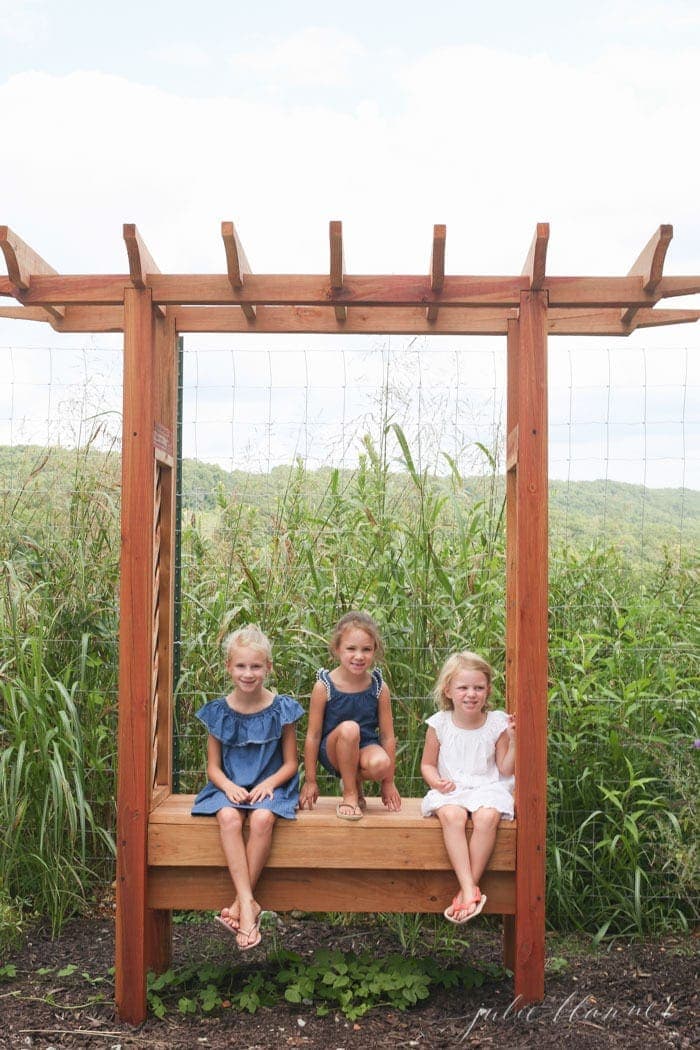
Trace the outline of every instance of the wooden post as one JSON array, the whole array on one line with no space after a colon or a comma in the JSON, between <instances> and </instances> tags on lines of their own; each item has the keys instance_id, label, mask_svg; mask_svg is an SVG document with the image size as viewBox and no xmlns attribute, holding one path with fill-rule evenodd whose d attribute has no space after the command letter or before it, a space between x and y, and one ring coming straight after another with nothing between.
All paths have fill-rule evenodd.
<instances>
[{"instance_id":1,"label":"wooden post","mask_svg":"<svg viewBox=\"0 0 700 1050\"><path fill-rule=\"evenodd\" d=\"M119 1017L135 1025L146 1017L146 970L167 968L170 955L170 916L168 911L150 911L147 906L147 819L155 795L168 793L171 781L172 667L172 579L175 480L172 443L175 430L177 375L174 323L155 314L149 289L125 289L124 390L122 460L122 485L117 828L116 957L115 990Z\"/></svg>"},{"instance_id":2,"label":"wooden post","mask_svg":"<svg viewBox=\"0 0 700 1050\"><path fill-rule=\"evenodd\" d=\"M546 849L548 561L547 325L547 292L533 291L521 294L519 320L508 321L508 398L507 625L506 640L508 705L517 716L515 798L517 824L516 915L504 925L504 959L515 974L515 994L520 1005L541 1001L544 996L545 876Z\"/></svg>"},{"instance_id":3,"label":"wooden post","mask_svg":"<svg viewBox=\"0 0 700 1050\"><path fill-rule=\"evenodd\" d=\"M150 764L149 728L152 668L153 622L149 607L152 599L153 485L154 323L150 290L125 289L125 313L123 403L120 624L117 810L116 953L115 993L119 1017L135 1025L143 1021L146 1015L147 839L147 825L150 796L149 774Z\"/></svg>"},{"instance_id":4,"label":"wooden post","mask_svg":"<svg viewBox=\"0 0 700 1050\"><path fill-rule=\"evenodd\" d=\"M153 444L155 455L155 477L152 611L153 615L153 665L150 736L151 748L150 788L151 794L149 809L172 791L174 664L174 598L177 464L176 445L178 374L178 354L174 315L170 313L164 320L155 317L155 351ZM172 953L172 927L170 910L147 910L146 947L146 967L157 973L163 973L170 964Z\"/></svg>"},{"instance_id":5,"label":"wooden post","mask_svg":"<svg viewBox=\"0 0 700 1050\"><path fill-rule=\"evenodd\" d=\"M517 311L507 320L507 387L506 458L506 696L506 707L509 712L515 711L517 694L517 659L516 574L517 499L516 486L518 425L518 381L519 323ZM503 964L508 970L515 971L515 916L503 915Z\"/></svg>"}]
</instances>

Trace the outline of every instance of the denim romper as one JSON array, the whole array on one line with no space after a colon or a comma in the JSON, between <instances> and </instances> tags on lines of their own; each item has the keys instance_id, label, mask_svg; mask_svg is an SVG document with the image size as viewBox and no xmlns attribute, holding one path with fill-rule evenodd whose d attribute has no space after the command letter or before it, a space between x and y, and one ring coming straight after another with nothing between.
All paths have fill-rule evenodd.
<instances>
[{"instance_id":1,"label":"denim romper","mask_svg":"<svg viewBox=\"0 0 700 1050\"><path fill-rule=\"evenodd\" d=\"M319 760L326 770L336 776L340 775L329 759L326 748L326 741L329 733L344 721L356 721L360 728L360 748L373 744L379 744L378 725L378 699L383 683L381 671L376 667L371 674L372 682L366 690L355 693L349 693L338 690L332 681L328 669L322 668L317 671L316 680L324 683L327 694L327 702L325 707L322 731L322 737L319 749Z\"/></svg>"}]
</instances>

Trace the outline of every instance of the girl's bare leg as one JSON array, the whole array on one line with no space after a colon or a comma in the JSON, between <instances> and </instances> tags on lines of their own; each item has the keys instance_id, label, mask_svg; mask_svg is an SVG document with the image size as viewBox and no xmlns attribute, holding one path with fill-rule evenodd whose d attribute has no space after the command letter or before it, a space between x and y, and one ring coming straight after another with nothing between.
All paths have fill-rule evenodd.
<instances>
[{"instance_id":1,"label":"girl's bare leg","mask_svg":"<svg viewBox=\"0 0 700 1050\"><path fill-rule=\"evenodd\" d=\"M442 827L443 837L447 853L459 884L459 891L456 897L456 901L464 903L471 900L474 896L476 885L470 862L470 854L466 834L467 811L460 806L448 805L439 808L436 813Z\"/></svg>"},{"instance_id":2,"label":"girl's bare leg","mask_svg":"<svg viewBox=\"0 0 700 1050\"><path fill-rule=\"evenodd\" d=\"M359 756L359 775L358 780L361 787L362 780L371 780L381 782L388 775L391 768L391 762L385 750L379 744L371 744L361 748Z\"/></svg>"},{"instance_id":3,"label":"girl's bare leg","mask_svg":"<svg viewBox=\"0 0 700 1050\"><path fill-rule=\"evenodd\" d=\"M249 835L246 850L248 869L251 886L254 891L269 856L272 842L272 834L276 818L274 813L265 809L257 809L251 811L249 819Z\"/></svg>"},{"instance_id":4,"label":"girl's bare leg","mask_svg":"<svg viewBox=\"0 0 700 1050\"><path fill-rule=\"evenodd\" d=\"M343 790L343 803L353 810L359 803L358 783L360 766L360 729L357 722L349 720L339 724L328 736L326 743L327 752L331 762L339 773L342 780Z\"/></svg>"},{"instance_id":5,"label":"girl's bare leg","mask_svg":"<svg viewBox=\"0 0 700 1050\"><path fill-rule=\"evenodd\" d=\"M498 825L500 821L500 812L494 808L482 807L472 813L472 821L473 829L469 844L469 853L471 872L474 882L478 884L494 849Z\"/></svg>"},{"instance_id":6,"label":"girl's bare leg","mask_svg":"<svg viewBox=\"0 0 700 1050\"><path fill-rule=\"evenodd\" d=\"M254 891L270 852L273 828L276 820L275 814L268 810L260 809L250 811L248 840L245 844L247 867L251 890ZM237 932L241 925L246 930L251 928L252 922L260 909L255 907L253 919L247 926L245 920L241 923L239 901L237 897L230 907L222 909L221 917L229 922Z\"/></svg>"},{"instance_id":7,"label":"girl's bare leg","mask_svg":"<svg viewBox=\"0 0 700 1050\"><path fill-rule=\"evenodd\" d=\"M242 937L241 930L248 931L253 927L260 909L254 899L248 866L245 843L243 837L243 825L245 812L230 808L222 808L217 814L223 851L236 893L236 902L228 910L228 915L220 915L236 932L237 940ZM245 946L249 939L243 938L240 946ZM239 916L236 924L236 911Z\"/></svg>"}]
</instances>

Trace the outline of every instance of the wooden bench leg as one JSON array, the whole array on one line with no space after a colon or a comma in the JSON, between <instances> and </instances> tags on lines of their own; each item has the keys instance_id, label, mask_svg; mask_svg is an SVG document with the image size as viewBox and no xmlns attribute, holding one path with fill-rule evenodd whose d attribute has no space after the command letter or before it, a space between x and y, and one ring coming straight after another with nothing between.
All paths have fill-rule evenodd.
<instances>
[{"instance_id":1,"label":"wooden bench leg","mask_svg":"<svg viewBox=\"0 0 700 1050\"><path fill-rule=\"evenodd\" d=\"M544 997L544 929L541 936L528 937L525 931L525 924L521 922L519 930L516 915L503 915L503 966L514 974L514 993L519 1006L541 1002Z\"/></svg>"},{"instance_id":2,"label":"wooden bench leg","mask_svg":"<svg viewBox=\"0 0 700 1050\"><path fill-rule=\"evenodd\" d=\"M503 967L512 972L515 972L515 964L516 952L515 948L516 940L516 933L515 916L511 915L503 915Z\"/></svg>"},{"instance_id":3,"label":"wooden bench leg","mask_svg":"<svg viewBox=\"0 0 700 1050\"><path fill-rule=\"evenodd\" d=\"M514 949L514 963L512 967L514 974L514 993L519 1006L523 1006L540 1002L544 999L545 990L544 985L545 940L544 933L544 922L540 926L519 921L517 915L512 917L514 934L511 942Z\"/></svg>"},{"instance_id":4,"label":"wooden bench leg","mask_svg":"<svg viewBox=\"0 0 700 1050\"><path fill-rule=\"evenodd\" d=\"M172 960L172 930L171 911L163 910L147 909L146 944L146 968L157 974L161 974L169 968Z\"/></svg>"},{"instance_id":5,"label":"wooden bench leg","mask_svg":"<svg viewBox=\"0 0 700 1050\"><path fill-rule=\"evenodd\" d=\"M132 894L131 900L124 900L125 894L118 886L115 937L115 996L118 1015L121 1020L133 1025L139 1025L145 1020L147 1012L146 993L146 973L148 966L147 943L148 925L144 918L148 911L138 907L138 895Z\"/></svg>"}]
</instances>

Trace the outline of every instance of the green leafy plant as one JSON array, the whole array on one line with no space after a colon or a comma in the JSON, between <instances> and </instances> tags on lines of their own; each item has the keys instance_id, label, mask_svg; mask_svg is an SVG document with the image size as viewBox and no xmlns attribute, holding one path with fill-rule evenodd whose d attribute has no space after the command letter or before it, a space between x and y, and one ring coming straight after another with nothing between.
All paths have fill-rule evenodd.
<instances>
[{"instance_id":1,"label":"green leafy plant","mask_svg":"<svg viewBox=\"0 0 700 1050\"><path fill-rule=\"evenodd\" d=\"M216 1009L234 1008L254 1013L261 1007L283 1002L314 1007L319 1017L337 1009L353 1021L378 1005L389 1005L396 1009L405 1010L428 998L432 989L439 987L479 987L487 980L502 976L504 971L494 966L449 965L426 957L409 957L397 954L380 959L368 953L359 955L337 951L319 950L309 960L291 952L281 951L270 956L265 968L251 972L247 968L208 965L172 969L156 977L150 974L148 984L149 1007L156 1016L163 1017L173 1005L180 1013L210 1012Z\"/></svg>"}]
</instances>

